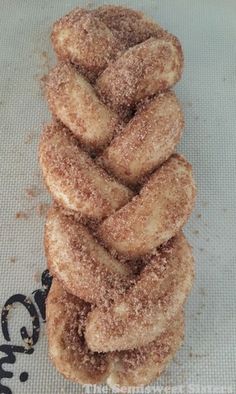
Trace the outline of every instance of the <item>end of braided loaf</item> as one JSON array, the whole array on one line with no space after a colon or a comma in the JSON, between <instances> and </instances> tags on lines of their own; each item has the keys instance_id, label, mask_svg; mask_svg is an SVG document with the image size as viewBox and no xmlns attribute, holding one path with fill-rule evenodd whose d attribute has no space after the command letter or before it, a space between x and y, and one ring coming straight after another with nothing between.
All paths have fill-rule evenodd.
<instances>
[{"instance_id":1,"label":"end of braided loaf","mask_svg":"<svg viewBox=\"0 0 236 394\"><path fill-rule=\"evenodd\" d=\"M147 384L159 376L182 343L184 327L183 307L193 281L194 265L191 248L183 234L182 229L193 209L196 191L191 166L185 158L175 152L184 127L184 119L180 103L171 88L181 78L183 67L183 53L178 39L139 12L120 7L104 6L91 11L78 8L54 23L51 40L59 61L48 75L45 88L46 96L54 120L44 128L39 146L39 159L45 182L54 202L48 213L45 228L45 250L49 269L54 278L47 302L47 329L50 355L57 369L67 378L83 384L107 382L110 386L137 386Z\"/></svg>"}]
</instances>

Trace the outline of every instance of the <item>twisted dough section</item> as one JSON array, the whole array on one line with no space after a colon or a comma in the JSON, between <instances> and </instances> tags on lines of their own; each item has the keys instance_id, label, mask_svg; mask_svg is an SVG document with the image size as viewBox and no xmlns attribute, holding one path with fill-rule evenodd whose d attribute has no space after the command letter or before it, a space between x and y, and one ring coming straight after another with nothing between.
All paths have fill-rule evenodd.
<instances>
[{"instance_id":1,"label":"twisted dough section","mask_svg":"<svg viewBox=\"0 0 236 394\"><path fill-rule=\"evenodd\" d=\"M152 341L167 329L168 325L181 309L191 288L193 279L193 259L191 249L184 236L180 233L157 252L156 256L152 257L149 263L144 269L140 275L136 283L126 294L122 296L114 304L107 308L97 308L90 313L86 326L86 330L85 335L89 348L94 351L103 352L136 348L147 344Z\"/></svg>"},{"instance_id":2,"label":"twisted dough section","mask_svg":"<svg viewBox=\"0 0 236 394\"><path fill-rule=\"evenodd\" d=\"M50 109L54 115L62 121L74 134L86 148L95 150L100 149L107 144L111 140L116 128L119 124L119 120L118 116L101 102L89 82L68 63L60 63L49 73L46 84L46 93Z\"/></svg>"},{"instance_id":3,"label":"twisted dough section","mask_svg":"<svg viewBox=\"0 0 236 394\"><path fill-rule=\"evenodd\" d=\"M177 38L164 30L138 12L120 7L105 7L92 11L88 11L80 9L75 10L54 24L52 35L52 43L59 59L69 61L79 66L80 71L93 82L99 76L96 82L96 86L101 98L117 110L121 107L130 107L146 97L168 89L180 79L183 68L183 54L181 46Z\"/></svg>"},{"instance_id":4,"label":"twisted dough section","mask_svg":"<svg viewBox=\"0 0 236 394\"><path fill-rule=\"evenodd\" d=\"M86 226L80 223L72 216L68 216L62 213L58 207L52 207L48 212L45 230L45 248L49 270L54 276L58 278L68 292L86 301L96 305L105 303L112 299L114 300L119 294L123 294L127 288L132 277L132 273L131 269L120 262L107 252L90 233Z\"/></svg>"},{"instance_id":5,"label":"twisted dough section","mask_svg":"<svg viewBox=\"0 0 236 394\"><path fill-rule=\"evenodd\" d=\"M102 74L98 78L96 83L99 94L104 97L106 101L115 109L132 106L141 100L147 97L168 89L176 83L180 78L182 73L183 59L180 44L176 38L165 32L161 38L152 38L129 49L114 62L109 64Z\"/></svg>"},{"instance_id":6,"label":"twisted dough section","mask_svg":"<svg viewBox=\"0 0 236 394\"><path fill-rule=\"evenodd\" d=\"M77 212L83 216L96 220L100 220L110 214L115 210L127 203L133 194L129 189L119 183L108 175L102 168L98 166L86 152L81 149L78 143L69 130L59 123L55 122L46 126L41 137L39 153L40 162L45 182L50 192L55 200L66 209Z\"/></svg>"},{"instance_id":7,"label":"twisted dough section","mask_svg":"<svg viewBox=\"0 0 236 394\"><path fill-rule=\"evenodd\" d=\"M137 195L128 203L101 223L98 229L98 235L107 245L122 254L132 258L144 255L165 242L179 232L187 220L192 210L195 197L195 187L192 175L191 166L181 155L173 155L158 169L154 173L145 184L138 195Z\"/></svg>"},{"instance_id":8,"label":"twisted dough section","mask_svg":"<svg viewBox=\"0 0 236 394\"><path fill-rule=\"evenodd\" d=\"M182 343L184 326L183 317L183 311L180 311L176 318L166 331L152 342L135 350L110 353L100 353L92 352L88 347L84 338L84 332L88 316L90 309L90 305L66 292L57 280L54 279L47 301L46 309L47 319L47 330L49 345L50 356L57 369L67 378L73 381L85 384L98 384L106 381L111 386L136 386L147 384L152 380L159 376L168 362L176 352Z\"/></svg>"},{"instance_id":9,"label":"twisted dough section","mask_svg":"<svg viewBox=\"0 0 236 394\"><path fill-rule=\"evenodd\" d=\"M132 119L125 125L120 133L114 137L109 146L104 150L102 155L99 160L104 167L124 183L133 186L143 180L146 175L159 166L171 155L180 139L184 125L183 113L179 102L173 92L167 92L157 96L153 99L143 103L138 109Z\"/></svg>"},{"instance_id":10,"label":"twisted dough section","mask_svg":"<svg viewBox=\"0 0 236 394\"><path fill-rule=\"evenodd\" d=\"M191 166L179 155L174 155L159 168L153 174L141 190L140 194L132 198L133 194L130 190L113 179L89 157L89 155L80 148L76 140L67 129L59 124L53 123L45 128L42 137L40 147L40 161L45 181L55 200L65 208L95 220L100 220L109 215L105 221L98 226L98 236L111 248L128 257L137 257L145 254L169 239L179 231L186 221L192 209L195 197L195 187L191 172ZM112 214L117 209L116 213Z\"/></svg>"},{"instance_id":11,"label":"twisted dough section","mask_svg":"<svg viewBox=\"0 0 236 394\"><path fill-rule=\"evenodd\" d=\"M119 51L123 49L123 45L113 34L107 25L99 18L97 18L95 13L79 8L62 18L54 24L51 39L55 50L60 60L71 60L73 63L78 65L90 75L97 75L107 66L108 62L115 58Z\"/></svg>"},{"instance_id":12,"label":"twisted dough section","mask_svg":"<svg viewBox=\"0 0 236 394\"><path fill-rule=\"evenodd\" d=\"M56 22L53 27L51 38L54 49L57 55L60 60L69 60L81 68L87 74L94 78L107 67L108 63L116 58L120 52L128 48L146 40L151 37L159 37L163 30L157 24L148 19L140 12L119 7L107 6L90 11L79 8L74 10Z\"/></svg>"},{"instance_id":13,"label":"twisted dough section","mask_svg":"<svg viewBox=\"0 0 236 394\"><path fill-rule=\"evenodd\" d=\"M58 281L54 279L51 287L46 306L47 330L50 356L56 367L66 378L83 384L100 383L104 381L108 375L110 363L108 354L104 354L94 353L90 351L84 339L83 334L86 323L87 316L91 308L90 305L66 292Z\"/></svg>"},{"instance_id":14,"label":"twisted dough section","mask_svg":"<svg viewBox=\"0 0 236 394\"><path fill-rule=\"evenodd\" d=\"M112 387L141 386L149 384L153 380L159 377L166 367L168 363L175 355L182 343L184 335L184 326L183 311L181 311L175 318L172 324L158 337L147 345L133 350L117 352L115 354L116 356L112 365L111 373L107 379L107 383Z\"/></svg>"},{"instance_id":15,"label":"twisted dough section","mask_svg":"<svg viewBox=\"0 0 236 394\"><path fill-rule=\"evenodd\" d=\"M68 378L81 383L100 383L106 381L109 385L134 386L146 384L159 375L180 346L183 336L183 307L193 281L193 259L191 249L181 231L193 208L196 192L191 166L186 159L174 152L185 124L180 104L174 93L169 90L181 77L183 66L183 53L178 39L138 12L119 7L105 6L92 11L76 9L53 25L52 42L60 63L49 73L46 83L46 95L54 120L44 128L40 144L39 157L45 182L55 202L48 214L45 229L45 248L48 266L55 278L47 301L47 323L50 354L58 370Z\"/></svg>"}]
</instances>

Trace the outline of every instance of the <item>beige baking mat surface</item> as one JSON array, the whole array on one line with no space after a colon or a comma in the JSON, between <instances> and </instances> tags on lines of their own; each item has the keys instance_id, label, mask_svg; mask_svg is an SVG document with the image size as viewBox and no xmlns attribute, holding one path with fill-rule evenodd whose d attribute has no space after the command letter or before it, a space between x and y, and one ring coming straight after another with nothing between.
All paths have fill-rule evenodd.
<instances>
[{"instance_id":1,"label":"beige baking mat surface","mask_svg":"<svg viewBox=\"0 0 236 394\"><path fill-rule=\"evenodd\" d=\"M185 134L178 149L192 162L198 186L198 201L191 219L186 228L186 233L193 247L196 260L196 281L186 309L186 341L180 352L160 380L146 388L138 389L135 393L206 394L236 394L236 388L236 66L236 1L180 0L144 1L115 2L144 11L180 38L185 52L185 72L182 80L175 89L183 104L186 118ZM0 301L3 309L0 333L0 366L1 380L0 393L28 394L91 393L105 393L110 392L106 386L82 387L67 381L54 370L47 357L43 304L50 280L45 272L41 284L41 275L45 269L42 240L45 209L49 200L41 182L37 161L37 145L42 126L50 117L40 86L40 80L54 60L49 39L52 22L77 5L95 6L104 3L100 1L93 2L53 0L0 0L0 205L0 281L1 286Z\"/></svg>"}]
</instances>

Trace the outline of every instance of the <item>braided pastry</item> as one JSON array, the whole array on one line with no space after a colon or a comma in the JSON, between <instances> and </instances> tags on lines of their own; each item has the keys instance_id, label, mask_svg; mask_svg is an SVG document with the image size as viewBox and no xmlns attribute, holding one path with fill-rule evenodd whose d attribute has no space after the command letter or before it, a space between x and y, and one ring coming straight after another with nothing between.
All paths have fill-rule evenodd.
<instances>
[{"instance_id":1,"label":"braided pastry","mask_svg":"<svg viewBox=\"0 0 236 394\"><path fill-rule=\"evenodd\" d=\"M184 327L183 306L191 288L194 272L191 248L181 230L191 214L195 198L195 186L190 165L184 157L174 152L185 124L179 101L170 88L180 79L183 67L183 53L178 39L138 12L121 7L104 6L94 10L76 9L55 23L51 38L59 62L49 73L45 86L46 96L54 120L44 128L39 146L39 157L45 183L54 201L48 213L45 228L45 250L49 269L54 278L47 302L47 329L50 355L57 369L67 378L83 384L107 382L110 386L138 386L147 384L159 376L182 343Z\"/></svg>"}]
</instances>

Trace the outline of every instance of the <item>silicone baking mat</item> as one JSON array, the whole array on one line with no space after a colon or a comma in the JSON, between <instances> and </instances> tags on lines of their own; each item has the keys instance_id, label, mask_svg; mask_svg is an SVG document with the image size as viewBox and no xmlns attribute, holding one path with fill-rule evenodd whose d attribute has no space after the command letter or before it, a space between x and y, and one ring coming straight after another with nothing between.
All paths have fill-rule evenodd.
<instances>
[{"instance_id":1,"label":"silicone baking mat","mask_svg":"<svg viewBox=\"0 0 236 394\"><path fill-rule=\"evenodd\" d=\"M175 359L161 378L150 386L135 391L136 393L205 394L236 394L236 159L236 1L201 0L119 1L109 3L121 4L142 10L179 37L183 45L185 56L185 70L182 81L174 88L183 104L186 120L185 134L178 148L192 162L198 186L198 197L195 210L185 231L193 247L196 260L196 281L186 308L186 341ZM0 0L0 180L0 280L2 317L0 331L0 368L1 378L0 393L28 394L91 393L103 393L110 392L107 386L85 387L71 383L58 374L48 360L44 318L44 302L51 278L47 275L42 243L45 213L49 199L41 180L37 160L37 145L42 125L50 118L40 85L40 80L54 61L49 36L53 21L78 5L92 7L103 4L103 1L87 2L76 0Z\"/></svg>"}]
</instances>

